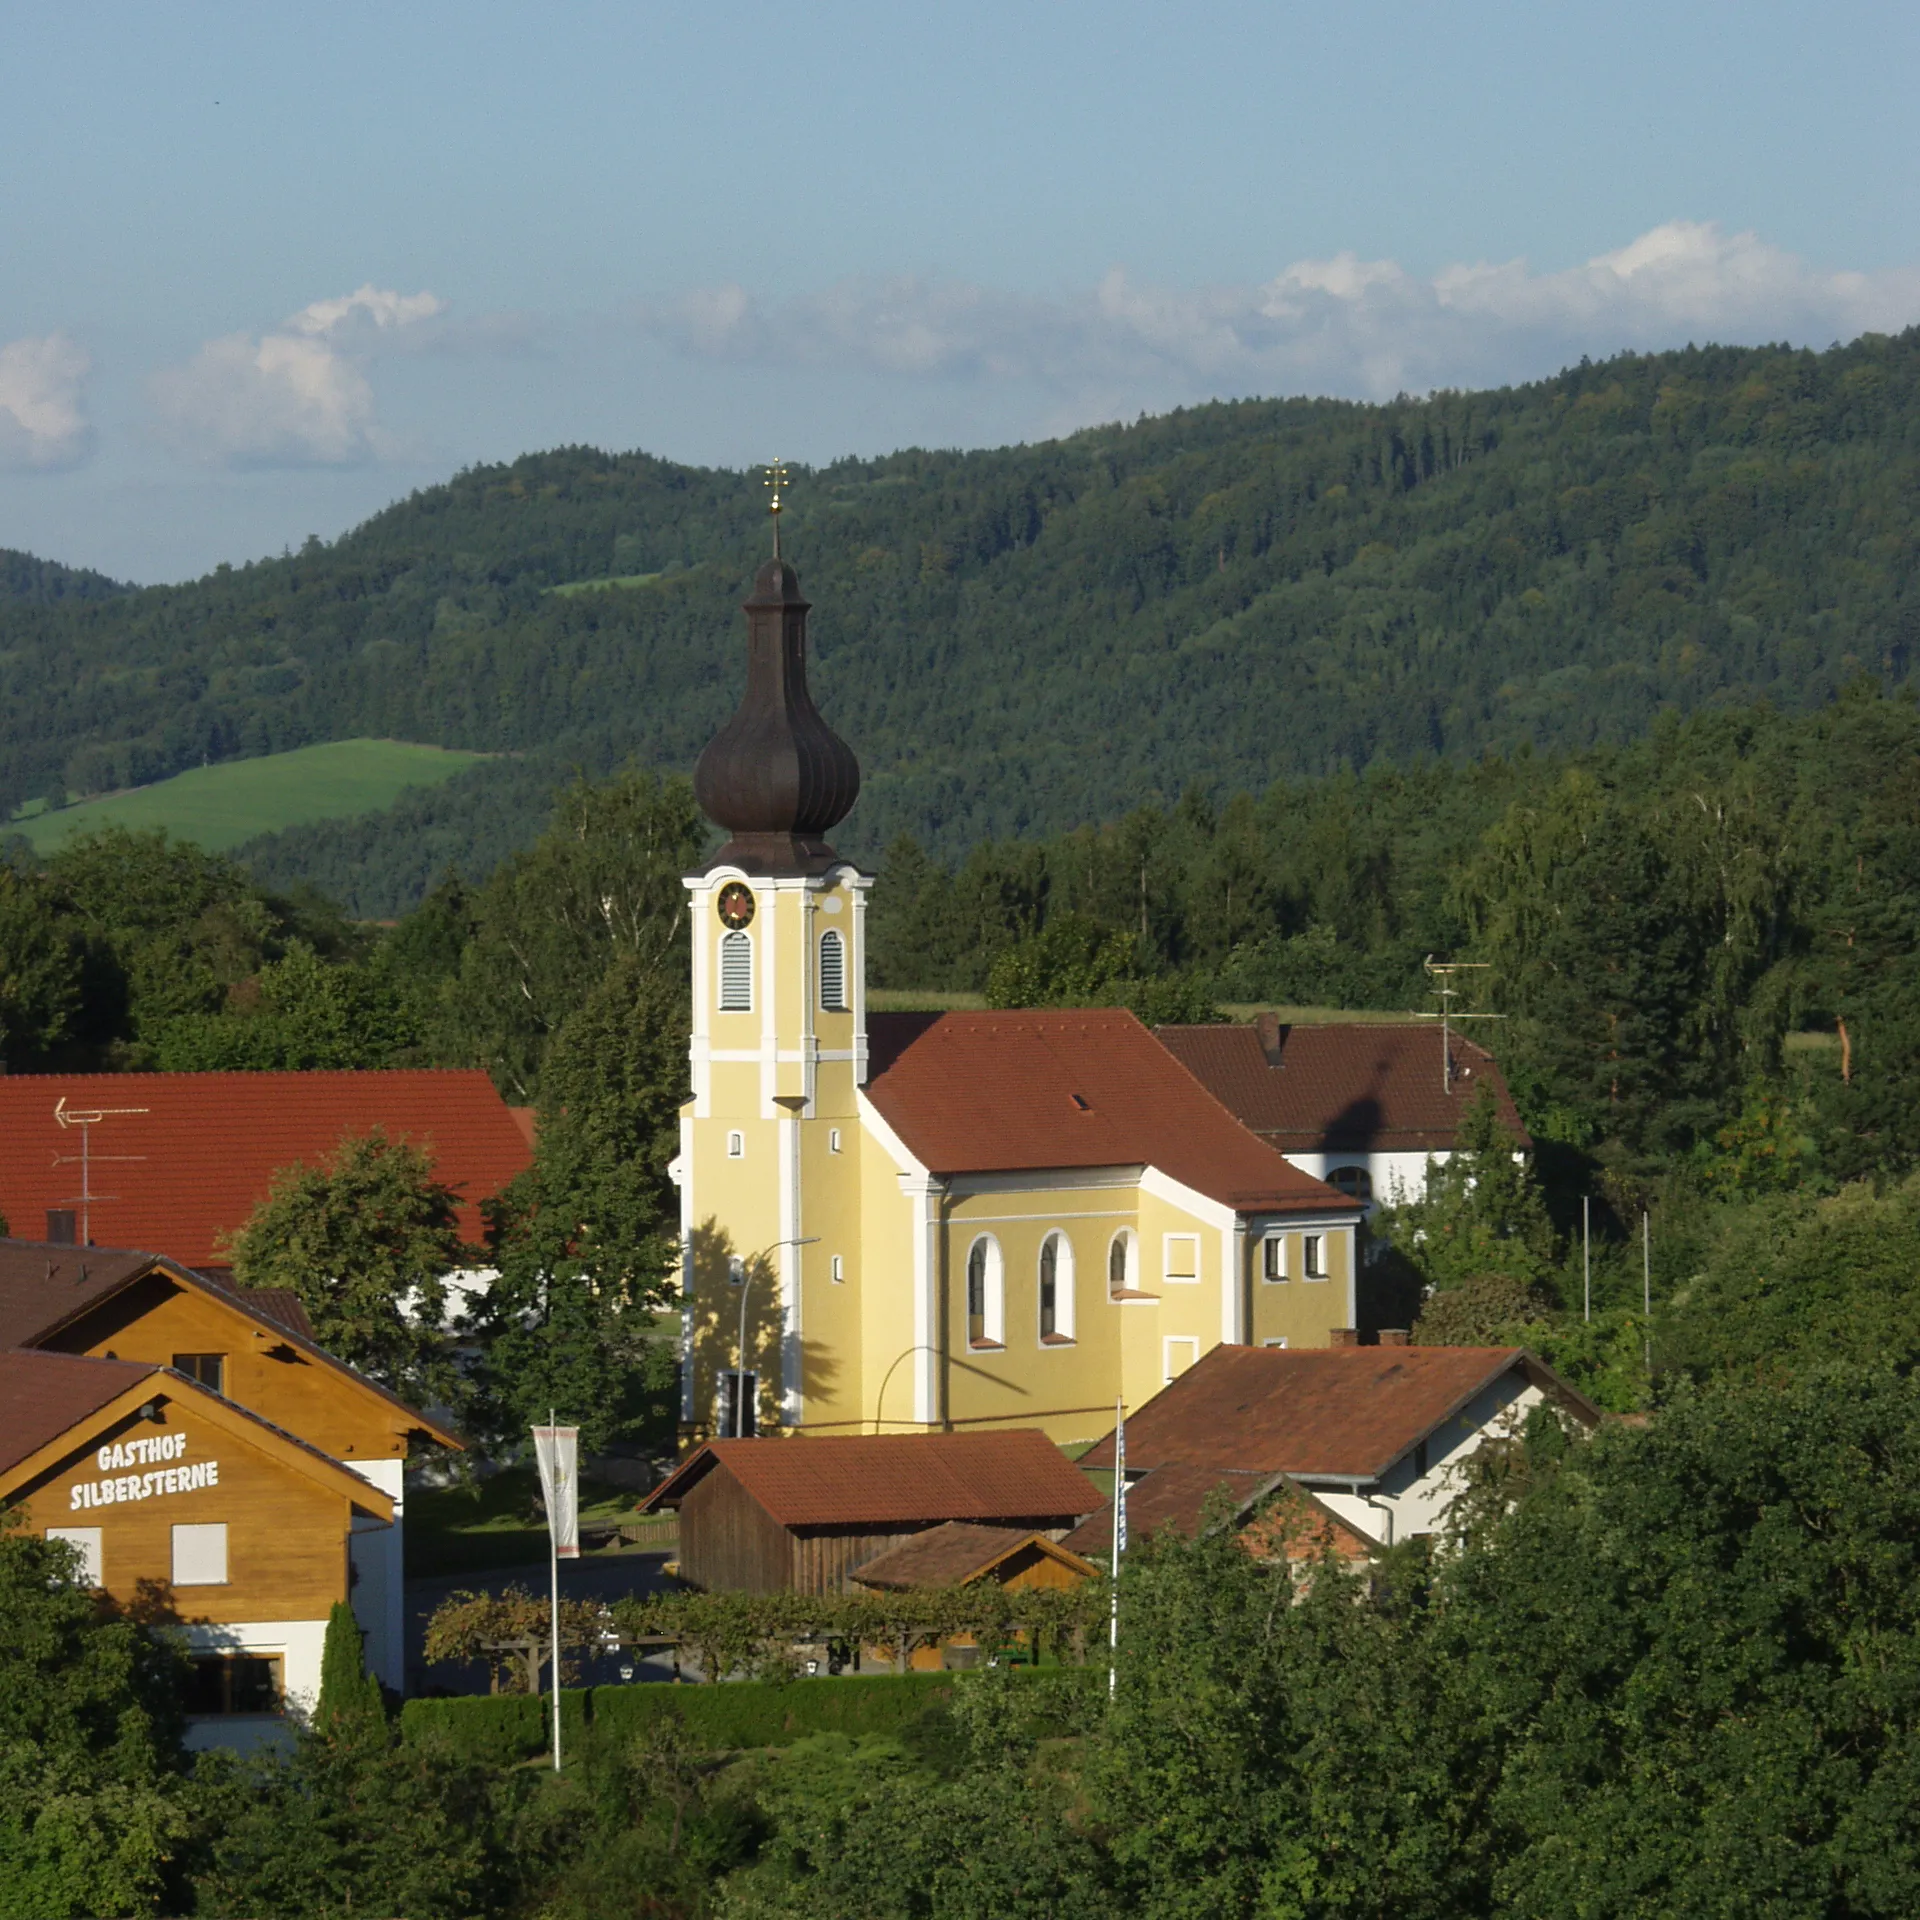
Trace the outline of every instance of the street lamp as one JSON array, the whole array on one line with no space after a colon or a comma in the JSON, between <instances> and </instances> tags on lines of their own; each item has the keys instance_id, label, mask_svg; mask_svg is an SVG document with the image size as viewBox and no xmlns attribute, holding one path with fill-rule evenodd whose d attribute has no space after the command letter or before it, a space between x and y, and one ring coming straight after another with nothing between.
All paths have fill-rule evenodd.
<instances>
[{"instance_id":1,"label":"street lamp","mask_svg":"<svg viewBox=\"0 0 1920 1920\"><path fill-rule=\"evenodd\" d=\"M819 1236L784 1238L771 1243L748 1261L734 1263L741 1289L741 1296L736 1365L734 1372L733 1437L744 1437L745 1390L744 1386L747 1307L754 1267L776 1249L788 1246L796 1247L818 1243Z\"/></svg>"}]
</instances>

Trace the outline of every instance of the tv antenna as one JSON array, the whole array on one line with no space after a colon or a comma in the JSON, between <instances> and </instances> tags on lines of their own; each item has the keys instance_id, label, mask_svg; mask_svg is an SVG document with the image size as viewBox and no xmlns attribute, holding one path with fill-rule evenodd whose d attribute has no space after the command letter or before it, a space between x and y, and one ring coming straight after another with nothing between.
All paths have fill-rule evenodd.
<instances>
[{"instance_id":1,"label":"tv antenna","mask_svg":"<svg viewBox=\"0 0 1920 1920\"><path fill-rule=\"evenodd\" d=\"M151 1110L143 1108L109 1109L69 1109L64 1094L54 1108L55 1122L63 1129L80 1129L81 1152L77 1155L54 1155L52 1164L56 1167L75 1163L81 1167L81 1194L63 1202L81 1208L79 1243L83 1246L91 1245L90 1207L96 1201L113 1201L120 1196L93 1193L90 1182L91 1166L97 1162L125 1163L145 1160L146 1156L122 1155L95 1156L91 1152L91 1130L108 1118L147 1114Z\"/></svg>"},{"instance_id":2,"label":"tv antenna","mask_svg":"<svg viewBox=\"0 0 1920 1920\"><path fill-rule=\"evenodd\" d=\"M1441 1001L1439 1011L1417 1011L1415 1018L1436 1019L1441 1023L1442 1041L1442 1092L1450 1097L1452 1072L1451 1053L1451 1025L1462 1020L1500 1020L1507 1016L1495 1013L1467 1013L1454 1011L1452 1003L1463 991L1453 985L1453 975L1464 971L1487 970L1491 963L1437 962L1430 953L1423 962L1426 973L1440 982L1430 993Z\"/></svg>"}]
</instances>

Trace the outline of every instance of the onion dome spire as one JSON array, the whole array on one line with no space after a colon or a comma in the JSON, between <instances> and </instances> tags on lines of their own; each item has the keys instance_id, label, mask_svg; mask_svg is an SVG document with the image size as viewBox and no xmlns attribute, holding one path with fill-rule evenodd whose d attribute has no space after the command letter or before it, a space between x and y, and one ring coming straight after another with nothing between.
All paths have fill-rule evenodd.
<instances>
[{"instance_id":1,"label":"onion dome spire","mask_svg":"<svg viewBox=\"0 0 1920 1920\"><path fill-rule=\"evenodd\" d=\"M701 754L694 773L694 794L704 813L732 836L714 860L762 873L819 871L839 859L823 836L847 815L859 794L860 774L857 757L821 717L809 693L806 675L806 618L811 606L801 595L796 571L778 553L780 490L786 479L784 467L776 462L769 474L776 554L759 568L751 597L743 604L748 632L746 689L739 708Z\"/></svg>"}]
</instances>

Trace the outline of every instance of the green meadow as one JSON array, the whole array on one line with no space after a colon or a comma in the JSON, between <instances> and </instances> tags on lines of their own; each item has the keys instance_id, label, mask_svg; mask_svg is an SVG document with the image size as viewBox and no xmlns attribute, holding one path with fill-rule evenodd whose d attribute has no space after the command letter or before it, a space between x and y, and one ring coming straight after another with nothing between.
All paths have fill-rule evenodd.
<instances>
[{"instance_id":1,"label":"green meadow","mask_svg":"<svg viewBox=\"0 0 1920 1920\"><path fill-rule=\"evenodd\" d=\"M213 852L231 848L262 832L384 810L407 788L436 784L489 756L391 740L353 739L193 769L162 782L15 819L6 830L22 834L37 851L46 852L73 835L114 825L138 831L160 828Z\"/></svg>"}]
</instances>

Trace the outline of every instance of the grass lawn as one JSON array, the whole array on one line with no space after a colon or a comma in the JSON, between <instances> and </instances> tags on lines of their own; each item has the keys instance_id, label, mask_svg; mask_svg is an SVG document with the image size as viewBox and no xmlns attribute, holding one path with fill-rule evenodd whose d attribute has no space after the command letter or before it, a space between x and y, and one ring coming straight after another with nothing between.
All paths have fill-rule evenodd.
<instances>
[{"instance_id":1,"label":"grass lawn","mask_svg":"<svg viewBox=\"0 0 1920 1920\"><path fill-rule=\"evenodd\" d=\"M408 1492L405 1515L405 1562L408 1577L426 1577L513 1566L545 1564L549 1555L548 1532L536 1504L537 1476L531 1466L510 1468L472 1486ZM583 1531L596 1523L635 1522L637 1494L583 1477L580 1492L580 1518Z\"/></svg>"},{"instance_id":2,"label":"grass lawn","mask_svg":"<svg viewBox=\"0 0 1920 1920\"><path fill-rule=\"evenodd\" d=\"M11 826L43 854L74 834L112 825L141 831L158 827L211 851L223 851L265 831L384 810L408 787L436 784L489 756L395 741L364 739L329 743L191 770L162 782L16 820Z\"/></svg>"},{"instance_id":3,"label":"grass lawn","mask_svg":"<svg viewBox=\"0 0 1920 1920\"><path fill-rule=\"evenodd\" d=\"M660 578L658 571L646 573L565 583L546 589L548 593L563 596L569 596L585 592L635 588Z\"/></svg>"}]
</instances>

